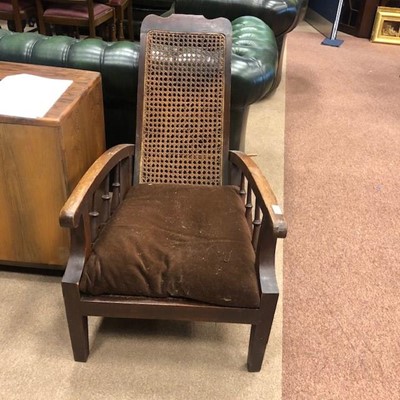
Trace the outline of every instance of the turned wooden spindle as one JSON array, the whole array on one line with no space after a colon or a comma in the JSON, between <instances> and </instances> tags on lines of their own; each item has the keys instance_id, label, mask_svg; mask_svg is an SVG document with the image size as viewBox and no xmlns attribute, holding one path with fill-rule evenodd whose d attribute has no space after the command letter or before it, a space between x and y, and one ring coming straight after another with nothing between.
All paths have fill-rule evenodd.
<instances>
[{"instance_id":1,"label":"turned wooden spindle","mask_svg":"<svg viewBox=\"0 0 400 400\"><path fill-rule=\"evenodd\" d=\"M120 190L121 202L125 197L125 196L129 189L132 185L132 178L131 180L132 174L132 157L128 157L122 160L121 159L120 168L120 180L121 186Z\"/></svg>"},{"instance_id":2,"label":"turned wooden spindle","mask_svg":"<svg viewBox=\"0 0 400 400\"><path fill-rule=\"evenodd\" d=\"M255 208L255 210L253 222L253 227L252 244L254 249L256 250L258 242L262 220L261 208L260 207L258 203L258 201L256 201Z\"/></svg>"},{"instance_id":3,"label":"turned wooden spindle","mask_svg":"<svg viewBox=\"0 0 400 400\"><path fill-rule=\"evenodd\" d=\"M245 181L245 176L242 172L241 177L240 184L240 188L239 193L242 198L243 198L243 202L245 202L245 198L246 194L245 185L246 179Z\"/></svg>"},{"instance_id":4,"label":"turned wooden spindle","mask_svg":"<svg viewBox=\"0 0 400 400\"><path fill-rule=\"evenodd\" d=\"M252 232L253 227L252 222L252 211L253 207L252 200L252 190L250 184L250 182L247 182L247 194L246 198L245 209L246 209L245 214L249 227L250 231Z\"/></svg>"},{"instance_id":5,"label":"turned wooden spindle","mask_svg":"<svg viewBox=\"0 0 400 400\"><path fill-rule=\"evenodd\" d=\"M95 191L92 198L91 211L89 212L90 222L91 239L93 242L95 238L96 238L99 225L99 213L96 209L96 193Z\"/></svg>"},{"instance_id":6,"label":"turned wooden spindle","mask_svg":"<svg viewBox=\"0 0 400 400\"><path fill-rule=\"evenodd\" d=\"M121 188L120 179L120 164L118 163L115 168L114 173L114 181L112 184L112 198L111 211L114 211L119 205L121 200L120 195L120 186Z\"/></svg>"},{"instance_id":7,"label":"turned wooden spindle","mask_svg":"<svg viewBox=\"0 0 400 400\"><path fill-rule=\"evenodd\" d=\"M110 192L110 177L108 174L107 176L103 183L103 193L101 197L102 198L101 211L101 223L104 223L109 219L111 211L111 202L112 196Z\"/></svg>"}]
</instances>

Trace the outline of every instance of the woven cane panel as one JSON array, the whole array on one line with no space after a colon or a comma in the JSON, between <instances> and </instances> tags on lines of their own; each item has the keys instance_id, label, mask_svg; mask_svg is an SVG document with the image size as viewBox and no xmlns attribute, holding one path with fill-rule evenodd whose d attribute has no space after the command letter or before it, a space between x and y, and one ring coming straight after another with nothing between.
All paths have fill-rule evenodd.
<instances>
[{"instance_id":1,"label":"woven cane panel","mask_svg":"<svg viewBox=\"0 0 400 400\"><path fill-rule=\"evenodd\" d=\"M221 185L222 179L224 117L224 97L225 39L223 34L177 33L150 31L148 35L146 47L144 85L144 104L142 130L140 173L139 183L162 183L208 185Z\"/></svg>"}]
</instances>

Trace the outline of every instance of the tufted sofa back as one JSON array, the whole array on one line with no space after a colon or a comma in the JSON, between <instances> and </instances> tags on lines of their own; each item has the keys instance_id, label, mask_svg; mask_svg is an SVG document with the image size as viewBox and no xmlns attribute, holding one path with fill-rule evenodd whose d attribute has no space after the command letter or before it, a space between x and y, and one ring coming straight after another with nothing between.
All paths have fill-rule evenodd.
<instances>
[{"instance_id":1,"label":"tufted sofa back","mask_svg":"<svg viewBox=\"0 0 400 400\"><path fill-rule=\"evenodd\" d=\"M193 14L201 14L208 18L225 17L232 21L242 16L254 16L260 19L268 25L274 32L276 39L291 31L297 24L299 20L303 18L308 4L308 0L208 0L174 0L174 10L176 13Z\"/></svg>"}]
</instances>

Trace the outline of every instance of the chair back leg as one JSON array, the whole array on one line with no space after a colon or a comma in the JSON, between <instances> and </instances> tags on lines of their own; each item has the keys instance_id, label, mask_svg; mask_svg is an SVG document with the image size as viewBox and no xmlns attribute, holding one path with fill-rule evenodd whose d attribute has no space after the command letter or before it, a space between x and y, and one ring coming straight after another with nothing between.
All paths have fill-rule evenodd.
<instances>
[{"instance_id":1,"label":"chair back leg","mask_svg":"<svg viewBox=\"0 0 400 400\"><path fill-rule=\"evenodd\" d=\"M14 13L14 20L15 28L16 32L20 32L22 33L24 29L20 13L19 14L19 10L18 13Z\"/></svg>"},{"instance_id":2,"label":"chair back leg","mask_svg":"<svg viewBox=\"0 0 400 400\"><path fill-rule=\"evenodd\" d=\"M120 40L124 40L124 31L123 27L124 23L124 11L122 7L120 6L119 6L115 8L116 18L118 26L117 27L117 39Z\"/></svg>"},{"instance_id":3,"label":"chair back leg","mask_svg":"<svg viewBox=\"0 0 400 400\"><path fill-rule=\"evenodd\" d=\"M110 37L112 38L110 39L112 42L116 41L116 19L115 14L114 12L114 16L109 25Z\"/></svg>"},{"instance_id":4,"label":"chair back leg","mask_svg":"<svg viewBox=\"0 0 400 400\"><path fill-rule=\"evenodd\" d=\"M11 3L12 6L13 20L15 26L15 30L18 32L23 32L23 27L21 15L21 10L19 4L17 0L12 0Z\"/></svg>"},{"instance_id":5,"label":"chair back leg","mask_svg":"<svg viewBox=\"0 0 400 400\"><path fill-rule=\"evenodd\" d=\"M132 0L131 2L131 0L128 1L127 13L128 31L128 37L130 41L133 41L134 39L133 20Z\"/></svg>"},{"instance_id":6,"label":"chair back leg","mask_svg":"<svg viewBox=\"0 0 400 400\"><path fill-rule=\"evenodd\" d=\"M41 0L36 0L37 17L37 21L38 29L39 33L42 34L46 35L47 34L43 16L44 10Z\"/></svg>"},{"instance_id":7,"label":"chair back leg","mask_svg":"<svg viewBox=\"0 0 400 400\"><path fill-rule=\"evenodd\" d=\"M90 21L89 24L89 37L91 38L95 38L96 36L96 29L94 25L94 22Z\"/></svg>"}]
</instances>

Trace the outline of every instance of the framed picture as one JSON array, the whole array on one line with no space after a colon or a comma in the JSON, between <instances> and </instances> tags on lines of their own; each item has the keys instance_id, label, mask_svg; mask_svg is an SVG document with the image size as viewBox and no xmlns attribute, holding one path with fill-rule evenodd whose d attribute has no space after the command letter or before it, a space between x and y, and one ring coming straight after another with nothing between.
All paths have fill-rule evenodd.
<instances>
[{"instance_id":1,"label":"framed picture","mask_svg":"<svg viewBox=\"0 0 400 400\"><path fill-rule=\"evenodd\" d=\"M372 32L371 41L374 42L396 44L400 44L400 8L388 7L378 7Z\"/></svg>"}]
</instances>

